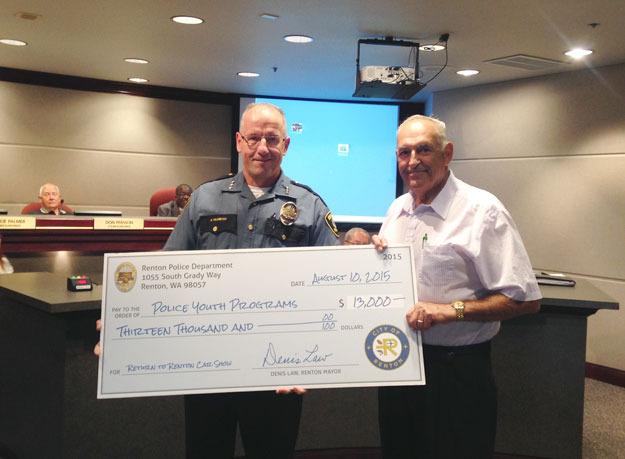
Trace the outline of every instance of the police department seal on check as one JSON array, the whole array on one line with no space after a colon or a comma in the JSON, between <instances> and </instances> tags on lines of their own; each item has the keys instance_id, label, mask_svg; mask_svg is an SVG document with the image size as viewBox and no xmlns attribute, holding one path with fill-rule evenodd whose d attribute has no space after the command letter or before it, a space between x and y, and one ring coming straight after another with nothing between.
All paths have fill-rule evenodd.
<instances>
[{"instance_id":1,"label":"police department seal on check","mask_svg":"<svg viewBox=\"0 0 625 459\"><path fill-rule=\"evenodd\" d=\"M132 263L128 262L123 262L116 268L114 277L115 285L119 291L124 292L124 293L130 291L134 286L136 282L137 276L137 271L135 267Z\"/></svg>"},{"instance_id":2,"label":"police department seal on check","mask_svg":"<svg viewBox=\"0 0 625 459\"><path fill-rule=\"evenodd\" d=\"M390 370L397 369L405 363L408 357L410 349L408 339L404 332L395 326L389 325L380 325L370 331L365 340L365 350L368 360L375 366L383 370Z\"/></svg>"}]
</instances>

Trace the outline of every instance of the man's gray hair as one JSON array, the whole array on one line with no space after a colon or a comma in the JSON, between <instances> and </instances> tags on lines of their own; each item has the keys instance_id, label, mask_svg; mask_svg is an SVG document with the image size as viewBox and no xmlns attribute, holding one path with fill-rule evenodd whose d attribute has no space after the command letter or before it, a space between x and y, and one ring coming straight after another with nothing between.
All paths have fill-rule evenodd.
<instances>
[{"instance_id":1,"label":"man's gray hair","mask_svg":"<svg viewBox=\"0 0 625 459\"><path fill-rule=\"evenodd\" d=\"M259 107L265 107L273 109L279 112L281 116L284 128L284 130L282 134L286 136L286 117L284 112L281 108L276 105L269 103L264 102L260 103L251 103L247 105L240 118L239 132L243 129L243 123L245 116L247 112L254 108Z\"/></svg>"},{"instance_id":2,"label":"man's gray hair","mask_svg":"<svg viewBox=\"0 0 625 459\"><path fill-rule=\"evenodd\" d=\"M364 234L370 242L371 238L369 232L362 228L358 227L353 227L345 233L344 240L344 241L349 242L358 234Z\"/></svg>"},{"instance_id":3,"label":"man's gray hair","mask_svg":"<svg viewBox=\"0 0 625 459\"><path fill-rule=\"evenodd\" d=\"M55 187L58 194L60 195L60 188L56 185L52 183L45 183L40 187L38 196L41 197L43 193L44 188L47 186L51 186Z\"/></svg>"},{"instance_id":4,"label":"man's gray hair","mask_svg":"<svg viewBox=\"0 0 625 459\"><path fill-rule=\"evenodd\" d=\"M440 147L444 148L448 142L446 134L446 124L442 121L436 118L423 115L412 115L401 123L401 124L398 128L397 133L405 125L409 124L410 122L417 121L425 122L429 123L435 127L435 134L439 142Z\"/></svg>"}]
</instances>

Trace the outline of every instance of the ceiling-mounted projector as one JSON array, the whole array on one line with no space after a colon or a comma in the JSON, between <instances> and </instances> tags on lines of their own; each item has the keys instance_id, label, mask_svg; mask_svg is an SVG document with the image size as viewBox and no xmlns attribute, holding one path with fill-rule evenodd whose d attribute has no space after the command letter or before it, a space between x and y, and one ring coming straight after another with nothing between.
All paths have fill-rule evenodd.
<instances>
[{"instance_id":1,"label":"ceiling-mounted projector","mask_svg":"<svg viewBox=\"0 0 625 459\"><path fill-rule=\"evenodd\" d=\"M360 71L360 81L369 83L378 81L391 84L401 84L410 83L415 80L415 71L412 67L389 66L365 66Z\"/></svg>"},{"instance_id":2,"label":"ceiling-mounted projector","mask_svg":"<svg viewBox=\"0 0 625 459\"><path fill-rule=\"evenodd\" d=\"M380 39L359 39L356 64L356 87L353 97L396 99L406 100L411 98L418 92L425 87L427 83L437 75L425 82L419 81L419 43L405 40L398 40L391 37ZM375 45L407 48L409 61L414 52L414 66L372 65L360 67L361 45ZM446 51L446 44L450 34L442 34L438 42L444 42ZM446 61L441 70L446 66Z\"/></svg>"},{"instance_id":3,"label":"ceiling-mounted projector","mask_svg":"<svg viewBox=\"0 0 625 459\"><path fill-rule=\"evenodd\" d=\"M353 97L396 99L408 100L426 85L418 82L419 43L402 40L397 40L389 37L384 39L358 39L358 46L356 66L356 87ZM408 48L410 54L414 53L415 57L414 67L394 66L370 66L360 67L360 61L361 45L376 45Z\"/></svg>"}]
</instances>

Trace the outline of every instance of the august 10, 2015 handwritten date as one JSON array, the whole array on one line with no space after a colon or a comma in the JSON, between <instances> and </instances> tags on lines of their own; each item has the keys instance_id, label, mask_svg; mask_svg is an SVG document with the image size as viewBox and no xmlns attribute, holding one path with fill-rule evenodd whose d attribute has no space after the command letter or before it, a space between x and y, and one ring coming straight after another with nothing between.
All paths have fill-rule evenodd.
<instances>
[{"instance_id":1,"label":"august 10, 2015 handwritten date","mask_svg":"<svg viewBox=\"0 0 625 459\"><path fill-rule=\"evenodd\" d=\"M381 255L370 247L345 246L281 249L106 254L105 261L102 317L104 323L98 381L98 398L104 398L261 390L271 390L280 386L335 387L424 384L420 336L406 326L405 311L416 301L411 250L410 246L394 246Z\"/></svg>"}]
</instances>

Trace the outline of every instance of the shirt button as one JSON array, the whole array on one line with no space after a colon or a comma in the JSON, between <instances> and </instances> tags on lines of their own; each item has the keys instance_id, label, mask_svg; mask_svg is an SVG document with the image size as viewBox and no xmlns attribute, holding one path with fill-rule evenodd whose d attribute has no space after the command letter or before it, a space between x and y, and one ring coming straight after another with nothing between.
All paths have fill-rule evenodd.
<instances>
[{"instance_id":1,"label":"shirt button","mask_svg":"<svg viewBox=\"0 0 625 459\"><path fill-rule=\"evenodd\" d=\"M283 234L281 238L283 239L281 240L286 240L287 238L287 236Z\"/></svg>"},{"instance_id":2,"label":"shirt button","mask_svg":"<svg viewBox=\"0 0 625 459\"><path fill-rule=\"evenodd\" d=\"M253 224L248 224L247 228L248 228L249 231L252 231L254 228Z\"/></svg>"}]
</instances>

